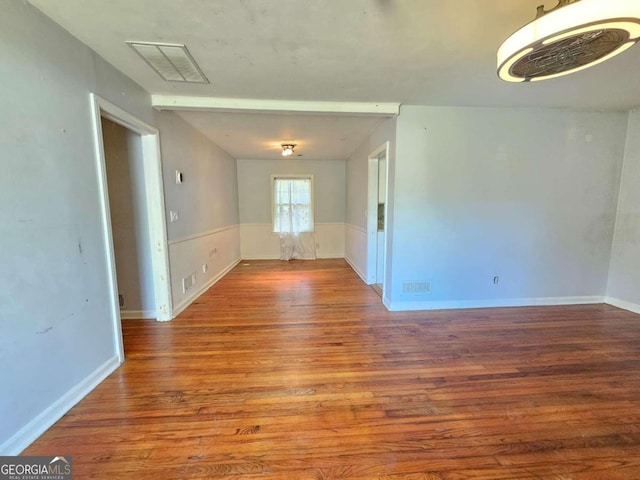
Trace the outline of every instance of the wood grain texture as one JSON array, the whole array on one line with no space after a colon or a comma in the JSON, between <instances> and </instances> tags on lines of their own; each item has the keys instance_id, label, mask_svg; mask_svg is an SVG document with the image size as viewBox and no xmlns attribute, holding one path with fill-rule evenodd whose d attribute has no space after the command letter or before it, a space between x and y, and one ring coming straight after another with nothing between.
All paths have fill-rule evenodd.
<instances>
[{"instance_id":1,"label":"wood grain texture","mask_svg":"<svg viewBox=\"0 0 640 480\"><path fill-rule=\"evenodd\" d=\"M296 479L405 480L518 479L593 480L640 479L640 315L603 305L387 313L375 291L363 284L343 260L320 260L310 262L244 261L172 322L124 321L126 363L23 453L30 455L72 455L76 479Z\"/></svg>"}]
</instances>

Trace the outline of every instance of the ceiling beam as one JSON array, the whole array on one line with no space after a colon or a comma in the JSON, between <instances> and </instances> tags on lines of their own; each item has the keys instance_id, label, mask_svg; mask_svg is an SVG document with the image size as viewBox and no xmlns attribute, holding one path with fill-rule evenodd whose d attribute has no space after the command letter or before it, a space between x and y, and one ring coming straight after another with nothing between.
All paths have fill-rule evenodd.
<instances>
[{"instance_id":1,"label":"ceiling beam","mask_svg":"<svg viewBox=\"0 0 640 480\"><path fill-rule=\"evenodd\" d=\"M305 101L245 99L163 95L152 95L152 106L158 110L188 110L249 112L292 113L327 114L395 116L399 114L400 103L350 102L327 102Z\"/></svg>"}]
</instances>

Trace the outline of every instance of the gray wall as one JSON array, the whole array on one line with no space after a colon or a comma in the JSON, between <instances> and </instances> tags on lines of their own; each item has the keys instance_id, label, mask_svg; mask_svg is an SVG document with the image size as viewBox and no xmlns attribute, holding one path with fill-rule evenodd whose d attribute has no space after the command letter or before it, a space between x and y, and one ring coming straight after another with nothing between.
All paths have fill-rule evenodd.
<instances>
[{"instance_id":1,"label":"gray wall","mask_svg":"<svg viewBox=\"0 0 640 480\"><path fill-rule=\"evenodd\" d=\"M370 145L369 136L356 150L345 163L346 189L345 220L347 224L356 226L363 229L367 229L367 219L366 215L367 207L368 173L368 156L375 148Z\"/></svg>"},{"instance_id":2,"label":"gray wall","mask_svg":"<svg viewBox=\"0 0 640 480\"><path fill-rule=\"evenodd\" d=\"M368 238L366 231L367 227L368 179L368 158L371 153L388 141L389 145L389 183L389 189L387 211L385 222L386 231L391 231L393 224L393 187L395 156L396 118L383 119L376 128L352 154L346 162L345 170L346 182L346 193L345 216L346 220L345 239L345 257L358 274L366 281L370 282L374 280L375 274L369 270L367 262ZM392 243L392 239L390 235L385 246L387 250L387 265L390 265L390 250ZM385 291L390 287L390 268L388 268L385 283Z\"/></svg>"},{"instance_id":3,"label":"gray wall","mask_svg":"<svg viewBox=\"0 0 640 480\"><path fill-rule=\"evenodd\" d=\"M218 228L238 224L238 191L236 177L236 160L173 112L156 113L156 122L162 132L161 139L165 200L169 241L209 231ZM175 170L182 171L184 180L182 184L175 184ZM169 210L178 211L179 221L171 223L169 217Z\"/></svg>"},{"instance_id":4,"label":"gray wall","mask_svg":"<svg viewBox=\"0 0 640 480\"><path fill-rule=\"evenodd\" d=\"M151 118L149 95L104 62L89 49L25 2L5 0L1 2L0 76L2 80L0 99L4 112L0 118L0 138L3 173L0 177L0 263L2 270L0 281L0 381L3 386L0 396L0 448L31 421L106 363L113 360L117 354L108 296L109 283L103 236L89 93L96 92L142 119Z\"/></svg>"},{"instance_id":5,"label":"gray wall","mask_svg":"<svg viewBox=\"0 0 640 480\"><path fill-rule=\"evenodd\" d=\"M627 114L526 109L457 108L403 106L398 120L393 215L392 300L398 308L404 302L449 302L448 306L465 306L463 302L502 299L601 296L605 294L626 128ZM431 281L432 293L421 298L402 295L402 282ZM497 286L491 281L495 275L501 276Z\"/></svg>"},{"instance_id":6,"label":"gray wall","mask_svg":"<svg viewBox=\"0 0 640 480\"><path fill-rule=\"evenodd\" d=\"M169 244L169 255L171 271L171 287L174 311L183 309L216 278L221 275L240 258L240 241L236 233L220 234L219 230L228 227L237 226L239 222L236 160L173 112L156 113L156 123L160 127L163 168L165 203ZM182 287L182 279L196 273L196 280L193 288L185 293ZM177 184L175 178L176 169L183 173L183 183ZM170 211L178 212L179 221L170 222ZM207 273L201 270L205 263L208 267Z\"/></svg>"},{"instance_id":7,"label":"gray wall","mask_svg":"<svg viewBox=\"0 0 640 480\"><path fill-rule=\"evenodd\" d=\"M397 126L396 159L391 165L393 238L393 302L412 302L399 291L403 280L431 280L433 301L599 295L605 292L611 245L615 244L609 294L637 303L637 229L638 113L632 115L626 153L616 239L612 239L627 116L623 114L542 110L403 107ZM107 294L109 287L88 93L95 92L147 122L155 121L148 94L24 1L1 0L0 88L0 138L3 173L0 177L0 262L3 271L0 280L0 452L25 427L117 355ZM272 173L313 173L316 177L317 222L345 221L345 163L238 161L237 175L241 210L238 214L233 160L210 144L195 153L205 142L172 114L160 115L167 207L179 210L181 221L168 225L171 240L239 222L270 222L269 177ZM176 167L186 175L182 187L171 183ZM349 203L349 221L359 222L358 204ZM490 282L495 274L502 278L497 287Z\"/></svg>"},{"instance_id":8,"label":"gray wall","mask_svg":"<svg viewBox=\"0 0 640 480\"><path fill-rule=\"evenodd\" d=\"M245 223L264 224L272 222L271 205L271 175L278 174L314 174L314 193L315 223L341 223L345 221L345 161L318 161L294 159L290 160L237 160L240 222Z\"/></svg>"},{"instance_id":9,"label":"gray wall","mask_svg":"<svg viewBox=\"0 0 640 480\"><path fill-rule=\"evenodd\" d=\"M390 118L383 121L365 140L353 153L346 162L346 200L345 211L346 223L363 229L367 229L367 220L366 216L368 188L368 156L386 141L390 141L389 154L390 166L394 164L395 150L395 144L396 118ZM392 191L388 197L392 200Z\"/></svg>"},{"instance_id":10,"label":"gray wall","mask_svg":"<svg viewBox=\"0 0 640 480\"><path fill-rule=\"evenodd\" d=\"M628 306L640 312L640 110L630 111L623 170L620 189L615 235L612 252L608 292L608 296L633 304Z\"/></svg>"},{"instance_id":11,"label":"gray wall","mask_svg":"<svg viewBox=\"0 0 640 480\"><path fill-rule=\"evenodd\" d=\"M141 136L107 119L102 118L103 140L107 175L112 231L117 275L118 291L124 298L124 304L120 309L138 316L143 312L150 316L155 316L155 305L151 247L145 189L144 167L142 153Z\"/></svg>"}]
</instances>

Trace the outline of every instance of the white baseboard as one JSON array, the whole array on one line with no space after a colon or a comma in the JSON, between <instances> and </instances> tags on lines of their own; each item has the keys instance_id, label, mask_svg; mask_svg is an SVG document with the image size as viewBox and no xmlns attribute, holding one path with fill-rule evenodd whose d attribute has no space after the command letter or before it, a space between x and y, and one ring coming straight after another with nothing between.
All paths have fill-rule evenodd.
<instances>
[{"instance_id":1,"label":"white baseboard","mask_svg":"<svg viewBox=\"0 0 640 480\"><path fill-rule=\"evenodd\" d=\"M383 295L382 303L389 312L391 309L391 302L387 296Z\"/></svg>"},{"instance_id":2,"label":"white baseboard","mask_svg":"<svg viewBox=\"0 0 640 480\"><path fill-rule=\"evenodd\" d=\"M610 305L639 314L640 314L640 305L630 302L615 298L606 296L604 302Z\"/></svg>"},{"instance_id":3,"label":"white baseboard","mask_svg":"<svg viewBox=\"0 0 640 480\"><path fill-rule=\"evenodd\" d=\"M243 255L242 259L243 261L245 260L249 261L254 260L280 260L279 256L267 255Z\"/></svg>"},{"instance_id":4,"label":"white baseboard","mask_svg":"<svg viewBox=\"0 0 640 480\"><path fill-rule=\"evenodd\" d=\"M242 260L246 260L248 261L255 260L280 260L279 256L270 255L254 256L249 255L247 256L243 256ZM338 259L345 258L340 254L337 253L333 254L328 254L320 255L316 256L316 259Z\"/></svg>"},{"instance_id":5,"label":"white baseboard","mask_svg":"<svg viewBox=\"0 0 640 480\"><path fill-rule=\"evenodd\" d=\"M89 393L109 375L121 365L118 356L114 356L101 365L93 372L83 380L76 385L17 432L0 446L0 455L13 456L18 455L49 428L54 424L66 413Z\"/></svg>"},{"instance_id":6,"label":"white baseboard","mask_svg":"<svg viewBox=\"0 0 640 480\"><path fill-rule=\"evenodd\" d=\"M340 259L344 258L344 252L334 252L332 253L324 253L317 255L316 259Z\"/></svg>"},{"instance_id":7,"label":"white baseboard","mask_svg":"<svg viewBox=\"0 0 640 480\"><path fill-rule=\"evenodd\" d=\"M222 278L243 260L239 258L235 260L228 266L215 276L213 277L199 289L189 296L184 298L178 305L174 307L172 318L174 318L181 313L198 298Z\"/></svg>"},{"instance_id":8,"label":"white baseboard","mask_svg":"<svg viewBox=\"0 0 640 480\"><path fill-rule=\"evenodd\" d=\"M543 306L566 305L605 303L605 297L599 296L582 296L578 297L558 297L524 298L500 299L457 301L419 301L389 302L384 304L391 311L403 311L453 309L487 308L506 307Z\"/></svg>"},{"instance_id":9,"label":"white baseboard","mask_svg":"<svg viewBox=\"0 0 640 480\"><path fill-rule=\"evenodd\" d=\"M368 284L366 277L356 266L354 262L349 258L346 255L344 258L345 260L353 270L362 280L365 284Z\"/></svg>"},{"instance_id":10,"label":"white baseboard","mask_svg":"<svg viewBox=\"0 0 640 480\"><path fill-rule=\"evenodd\" d=\"M156 310L121 310L120 315L121 319L156 319Z\"/></svg>"}]
</instances>

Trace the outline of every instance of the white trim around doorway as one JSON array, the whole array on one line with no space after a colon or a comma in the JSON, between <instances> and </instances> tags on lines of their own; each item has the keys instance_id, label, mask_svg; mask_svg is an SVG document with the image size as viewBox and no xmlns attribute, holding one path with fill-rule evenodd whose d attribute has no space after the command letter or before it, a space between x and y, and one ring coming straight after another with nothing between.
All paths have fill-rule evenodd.
<instances>
[{"instance_id":1,"label":"white trim around doorway","mask_svg":"<svg viewBox=\"0 0 640 480\"><path fill-rule=\"evenodd\" d=\"M377 259L378 209L378 182L379 160L383 154L386 160L385 165L385 198L384 209L385 223L388 219L389 159L389 154L390 142L386 141L372 152L368 156L368 183L367 206L367 238L366 283L370 285L376 283ZM387 262L386 262L388 239L388 228L385 228L383 235L384 239L383 268L383 278L386 278L386 274Z\"/></svg>"},{"instance_id":2,"label":"white trim around doorway","mask_svg":"<svg viewBox=\"0 0 640 480\"><path fill-rule=\"evenodd\" d=\"M95 94L91 94L91 101L98 179L101 201L102 221L109 279L109 294L117 348L120 361L124 361L121 320L118 298L117 281L110 212L101 119L106 118L140 135L145 174L145 187L148 213L152 263L156 309L155 318L159 321L167 321L172 319L172 306L166 222L165 215L162 170L158 129L150 125Z\"/></svg>"}]
</instances>

